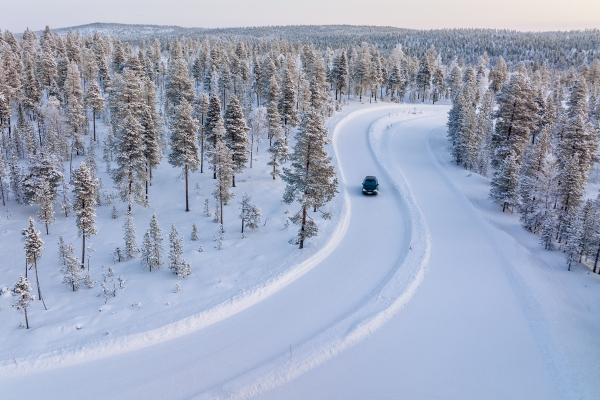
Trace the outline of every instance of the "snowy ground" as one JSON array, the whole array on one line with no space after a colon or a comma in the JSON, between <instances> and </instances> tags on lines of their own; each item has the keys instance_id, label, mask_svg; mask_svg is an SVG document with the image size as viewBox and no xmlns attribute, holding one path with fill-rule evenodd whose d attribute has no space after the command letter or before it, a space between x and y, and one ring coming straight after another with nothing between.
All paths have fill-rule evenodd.
<instances>
[{"instance_id":1,"label":"snowy ground","mask_svg":"<svg viewBox=\"0 0 600 400\"><path fill-rule=\"evenodd\" d=\"M76 294L98 314L80 311L89 333L44 316L40 308L32 313L32 324L41 331L17 329L19 318L2 297L1 324L0 386L6 396L58 398L148 398L173 399L196 398L244 398L259 394L264 398L305 398L524 399L539 398L594 399L599 391L600 348L594 342L600 327L600 279L581 266L567 273L560 252L544 252L537 243L538 237L521 229L516 215L503 214L487 198L488 180L450 164L445 134L446 106L414 106L354 105L329 121L334 129L334 145L341 174L341 192L332 207L335 217L308 251L299 254L284 242L293 233L283 229L286 206L260 203L260 192L269 188L266 180L254 194L256 203L279 219L279 230L260 229L242 240L228 238L230 248L219 252L211 247L217 224L199 225L205 252L184 254L196 272L179 294L171 293L176 280L163 270L159 279L140 269L137 260L117 267L132 283L108 305L114 307L98 313L102 301L84 290ZM379 197L363 197L359 190L363 176L378 175L381 191ZM163 295L148 290L141 280L147 277L164 280ZM163 232L167 232L169 198L156 207ZM48 302L53 291L63 290L56 300L67 295L55 273L56 284L43 286ZM229 287L222 290L213 267L228 270ZM148 223L141 209L135 218L139 233ZM190 217L177 213L176 225L189 238L183 227ZM250 260L248 269L237 264L238 253ZM0 286L13 283L6 275L2 266ZM208 256L212 248L215 261L201 264L201 257ZM172 201L182 205L182 194L173 190ZM101 335L104 324L110 324L115 334ZM77 310L65 299L59 309ZM121 221L113 229L116 237L121 237ZM222 302L234 294L240 294L238 301ZM16 367L9 352L14 351L20 364ZM272 259L262 262L251 257L263 255ZM141 309L131 307L131 301L142 302ZM20 226L2 239L15 236ZM92 260L101 263L99 251Z\"/></svg>"}]
</instances>

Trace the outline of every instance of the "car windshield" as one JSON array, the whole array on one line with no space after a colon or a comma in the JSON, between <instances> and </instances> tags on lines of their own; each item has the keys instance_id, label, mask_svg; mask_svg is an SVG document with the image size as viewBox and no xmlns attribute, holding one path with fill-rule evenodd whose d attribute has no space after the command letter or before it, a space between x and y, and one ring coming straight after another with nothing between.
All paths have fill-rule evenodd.
<instances>
[{"instance_id":1,"label":"car windshield","mask_svg":"<svg viewBox=\"0 0 600 400\"><path fill-rule=\"evenodd\" d=\"M364 185L369 186L373 186L377 184L377 181L375 180L365 180L363 184Z\"/></svg>"}]
</instances>

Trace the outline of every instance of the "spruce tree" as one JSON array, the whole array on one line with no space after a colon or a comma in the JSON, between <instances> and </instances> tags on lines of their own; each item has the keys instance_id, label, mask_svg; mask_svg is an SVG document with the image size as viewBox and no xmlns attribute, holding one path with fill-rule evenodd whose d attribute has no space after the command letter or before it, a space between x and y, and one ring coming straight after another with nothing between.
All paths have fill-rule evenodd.
<instances>
[{"instance_id":1,"label":"spruce tree","mask_svg":"<svg viewBox=\"0 0 600 400\"><path fill-rule=\"evenodd\" d=\"M163 240L155 213L153 215L150 222L150 227L145 234L142 249L142 265L152 271L152 269L159 269L164 263L162 254L163 248L162 240Z\"/></svg>"},{"instance_id":2,"label":"spruce tree","mask_svg":"<svg viewBox=\"0 0 600 400\"><path fill-rule=\"evenodd\" d=\"M331 163L331 158L326 155L325 147L329 142L323 120L319 111L312 108L304 115L296 136L296 143L293 154L291 155L292 167L283 169L283 180L287 183L283 198L284 203L290 204L298 200L302 209L291 219L295 223L301 225L297 238L299 248L303 248L305 239L316 236L318 229L317 225L307 213L310 208L318 209L323 206L333 198L337 192L338 182L335 170ZM323 216L329 216L325 212Z\"/></svg>"},{"instance_id":3,"label":"spruce tree","mask_svg":"<svg viewBox=\"0 0 600 400\"><path fill-rule=\"evenodd\" d=\"M199 128L198 122L192 117L192 107L184 97L175 109L174 116L171 125L171 147L172 151L169 157L169 163L175 167L182 167L185 176L186 196L186 211L189 211L188 190L188 173L197 171L200 161L198 157L198 147L196 143L196 133Z\"/></svg>"}]
</instances>

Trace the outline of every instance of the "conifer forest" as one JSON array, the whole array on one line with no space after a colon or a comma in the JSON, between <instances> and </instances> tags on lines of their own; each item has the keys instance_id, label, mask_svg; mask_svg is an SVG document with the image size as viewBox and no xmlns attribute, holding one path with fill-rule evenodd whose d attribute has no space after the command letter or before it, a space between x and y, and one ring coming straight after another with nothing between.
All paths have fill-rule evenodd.
<instances>
[{"instance_id":1,"label":"conifer forest","mask_svg":"<svg viewBox=\"0 0 600 400\"><path fill-rule=\"evenodd\" d=\"M16 395L30 372L55 373L26 393L30 396L50 393L47 398L141 398L152 389L161 398L327 398L320 389L348 373L336 360L346 357L359 365L379 335L398 335L398 343L409 343L394 359L422 359L420 344L449 340L456 354L426 346L440 357L431 374L449 378L434 398L537 398L590 399L598 395L600 304L600 30L529 32L491 29L414 30L386 27L338 25L208 29L145 25L92 24L53 30L0 33L0 385ZM131 371L137 362L149 365L169 354L190 373L153 380L145 370L121 389L104 389L82 371ZM377 174L380 193L373 197L360 195L363 177ZM490 379L504 389L487 387L479 360L491 360ZM420 377L419 372L389 362L380 368ZM55 376L71 374L83 383L51 383ZM465 356L467 381L451 366ZM423 331L403 334L424 317ZM78 387L64 397L57 388L63 384ZM174 379L181 392L169 392L164 384ZM405 326L389 332L406 315ZM429 342L425 331L441 335ZM451 329L436 324L449 318Z\"/></svg>"}]
</instances>

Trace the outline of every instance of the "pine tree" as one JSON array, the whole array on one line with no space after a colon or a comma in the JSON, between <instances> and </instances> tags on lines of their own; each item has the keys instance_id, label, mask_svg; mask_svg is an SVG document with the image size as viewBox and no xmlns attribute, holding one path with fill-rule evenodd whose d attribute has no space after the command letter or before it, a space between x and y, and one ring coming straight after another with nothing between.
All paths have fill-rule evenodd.
<instances>
[{"instance_id":1,"label":"pine tree","mask_svg":"<svg viewBox=\"0 0 600 400\"><path fill-rule=\"evenodd\" d=\"M38 299L43 301L43 300L39 283L39 278L37 265L37 261L42 255L43 247L44 242L40 239L40 231L35 230L35 224L33 218L29 217L29 224L28 228L22 231L23 239L25 243L24 250L25 248L26 259L28 264L33 264L35 269L36 277L36 282L38 290Z\"/></svg>"},{"instance_id":2,"label":"pine tree","mask_svg":"<svg viewBox=\"0 0 600 400\"><path fill-rule=\"evenodd\" d=\"M188 172L193 172L197 170L200 162L198 155L198 147L196 143L196 133L199 128L198 123L192 116L192 108L185 98L181 100L180 105L175 108L175 114L171 126L171 147L172 151L169 157L169 163L176 167L182 167L185 176L186 196L186 211L189 211L188 190Z\"/></svg>"},{"instance_id":3,"label":"pine tree","mask_svg":"<svg viewBox=\"0 0 600 400\"><path fill-rule=\"evenodd\" d=\"M579 158L579 154L575 153L573 157L565 163L564 167L561 171L559 177L560 185L558 189L559 218L558 237L560 242L562 237L566 235L568 241L568 228L576 214L581 202L587 181L586 175L581 172Z\"/></svg>"},{"instance_id":4,"label":"pine tree","mask_svg":"<svg viewBox=\"0 0 600 400\"><path fill-rule=\"evenodd\" d=\"M325 147L329 142L322 117L317 110L311 108L303 117L300 127L296 135L296 144L291 158L292 162L292 169L284 168L283 180L287 183L283 199L287 205L297 200L301 205L301 210L291 219L295 223L301 225L297 240L300 248L303 248L304 240L317 234L318 228L316 224L307 213L309 208L319 209L332 199L337 192L338 182L335 170L331 163L331 158L326 155Z\"/></svg>"},{"instance_id":5,"label":"pine tree","mask_svg":"<svg viewBox=\"0 0 600 400\"><path fill-rule=\"evenodd\" d=\"M257 206L250 203L251 197L246 193L245 193L242 200L239 204L240 204L240 216L239 216L242 221L242 233L244 233L244 226L251 229L257 229L261 221L261 210Z\"/></svg>"},{"instance_id":6,"label":"pine tree","mask_svg":"<svg viewBox=\"0 0 600 400\"><path fill-rule=\"evenodd\" d=\"M520 167L525 148L530 141L532 131L536 130L539 121L538 108L534 100L534 93L531 87L529 79L523 73L517 72L511 76L509 83L505 84L497 100L498 106L496 127L492 140L493 153L492 166L498 169L504 162L510 153L514 154L517 163Z\"/></svg>"},{"instance_id":7,"label":"pine tree","mask_svg":"<svg viewBox=\"0 0 600 400\"><path fill-rule=\"evenodd\" d=\"M65 263L62 269L63 275L63 283L72 287L72 291L77 291L80 287L80 283L81 277L80 275L82 270L79 264L78 260L75 256L74 251L72 244L68 244L66 248L65 255Z\"/></svg>"},{"instance_id":8,"label":"pine tree","mask_svg":"<svg viewBox=\"0 0 600 400\"><path fill-rule=\"evenodd\" d=\"M432 75L430 62L426 54L421 58L419 70L416 79L416 83L421 92L423 103L425 100L425 92L429 89Z\"/></svg>"},{"instance_id":9,"label":"pine tree","mask_svg":"<svg viewBox=\"0 0 600 400\"><path fill-rule=\"evenodd\" d=\"M66 216L68 219L69 214L72 210L72 204L69 197L68 192L69 194L69 186L67 182L63 180L61 186L60 192L61 198L60 204L61 208L61 212L65 214L65 218Z\"/></svg>"},{"instance_id":10,"label":"pine tree","mask_svg":"<svg viewBox=\"0 0 600 400\"><path fill-rule=\"evenodd\" d=\"M136 254L140 252L136 242L135 229L133 218L130 211L127 211L123 227L124 232L125 248L125 259L131 259L135 258Z\"/></svg>"},{"instance_id":11,"label":"pine tree","mask_svg":"<svg viewBox=\"0 0 600 400\"><path fill-rule=\"evenodd\" d=\"M292 75L292 73L288 67L284 71L284 75L282 81L282 87L281 96L279 99L279 112L284 125L287 129L288 125L295 128L298 122L298 115L296 107L297 99L297 87Z\"/></svg>"},{"instance_id":12,"label":"pine tree","mask_svg":"<svg viewBox=\"0 0 600 400\"><path fill-rule=\"evenodd\" d=\"M343 91L347 89L348 73L348 61L346 56L346 52L343 50L339 56L335 58L334 62L333 71L334 84L336 93L336 101L338 98L338 91L339 93L339 100L341 103Z\"/></svg>"},{"instance_id":13,"label":"pine tree","mask_svg":"<svg viewBox=\"0 0 600 400\"><path fill-rule=\"evenodd\" d=\"M494 107L495 109L494 95L489 89L483 97L477 118L476 125L477 135L481 138L481 142L477 162L476 171L483 176L487 176L488 167L490 162L492 148L491 147L492 137L494 130Z\"/></svg>"},{"instance_id":14,"label":"pine tree","mask_svg":"<svg viewBox=\"0 0 600 400\"><path fill-rule=\"evenodd\" d=\"M144 184L147 178L146 171L146 158L144 153L143 138L143 128L138 119L129 111L128 111L123 122L117 145L117 153L116 160L117 168L112 171L112 176L121 198L123 202L127 202L129 211L133 204L137 204L147 206L146 200L144 194Z\"/></svg>"},{"instance_id":15,"label":"pine tree","mask_svg":"<svg viewBox=\"0 0 600 400\"><path fill-rule=\"evenodd\" d=\"M516 155L512 151L504 161L495 173L491 183L490 198L502 206L504 212L507 207L512 208L518 204L518 193L519 167Z\"/></svg>"},{"instance_id":16,"label":"pine tree","mask_svg":"<svg viewBox=\"0 0 600 400\"><path fill-rule=\"evenodd\" d=\"M146 202L148 198L148 184L152 179L152 171L160 164L162 157L161 141L162 131L161 117L159 116L157 111L156 88L152 80L146 79L144 86L144 90L145 106L141 121L143 129L144 154L146 158L147 171L146 188Z\"/></svg>"},{"instance_id":17,"label":"pine tree","mask_svg":"<svg viewBox=\"0 0 600 400\"><path fill-rule=\"evenodd\" d=\"M227 147L223 140L218 140L214 149L212 157L214 161L213 168L215 169L217 180L213 194L218 203L220 213L219 220L223 225L223 205L225 205L236 195L231 190L234 172L234 166L231 152Z\"/></svg>"},{"instance_id":18,"label":"pine tree","mask_svg":"<svg viewBox=\"0 0 600 400\"><path fill-rule=\"evenodd\" d=\"M500 55L496 66L490 73L489 80L490 78L490 88L493 92L497 93L501 91L503 84L507 81L508 73L507 66L502 56Z\"/></svg>"},{"instance_id":19,"label":"pine tree","mask_svg":"<svg viewBox=\"0 0 600 400\"><path fill-rule=\"evenodd\" d=\"M270 173L274 181L278 175L279 176L281 172L279 168L288 156L288 147L285 141L285 137L277 137L272 146L267 150L271 154L271 158L267 165L273 166L273 171Z\"/></svg>"},{"instance_id":20,"label":"pine tree","mask_svg":"<svg viewBox=\"0 0 600 400\"><path fill-rule=\"evenodd\" d=\"M243 112L237 97L233 94L226 110L224 120L224 125L226 134L224 138L232 156L233 166L233 171L232 186L235 187L235 175L242 173L245 168L248 161L246 154L248 150L249 142L247 136L249 129L244 118Z\"/></svg>"},{"instance_id":21,"label":"pine tree","mask_svg":"<svg viewBox=\"0 0 600 400\"><path fill-rule=\"evenodd\" d=\"M211 154L214 153L214 149L216 146L217 141L222 140L222 136L224 133L224 123L221 114L221 105L217 95L213 94L210 99L205 121L204 124L204 133L206 138L208 150ZM216 179L216 170L213 168L214 173L213 178ZM214 160L211 160L211 164L214 166Z\"/></svg>"},{"instance_id":22,"label":"pine tree","mask_svg":"<svg viewBox=\"0 0 600 400\"><path fill-rule=\"evenodd\" d=\"M183 252L183 238L179 237L179 234L174 224L173 223L169 237L170 244L169 259L170 259L169 268L174 271L172 272L180 278L181 280L192 273L190 267L181 256Z\"/></svg>"},{"instance_id":23,"label":"pine tree","mask_svg":"<svg viewBox=\"0 0 600 400\"><path fill-rule=\"evenodd\" d=\"M103 98L96 80L92 80L89 86L87 91L85 100L88 107L92 108L93 132L93 140L96 141L96 114L104 108L104 100Z\"/></svg>"},{"instance_id":24,"label":"pine tree","mask_svg":"<svg viewBox=\"0 0 600 400\"><path fill-rule=\"evenodd\" d=\"M169 106L174 107L179 106L184 98L189 103L193 102L194 96L193 80L189 76L187 62L182 58L174 58L171 62L165 88L167 101L169 102Z\"/></svg>"},{"instance_id":25,"label":"pine tree","mask_svg":"<svg viewBox=\"0 0 600 400\"><path fill-rule=\"evenodd\" d=\"M80 74L78 66L75 62L71 62L68 66L66 80L64 86L64 95L67 106L66 105L69 124L70 125L71 145L72 151L76 151L78 155L83 149L83 140L82 136L83 132L83 125L85 118L83 104L83 91L80 82Z\"/></svg>"},{"instance_id":26,"label":"pine tree","mask_svg":"<svg viewBox=\"0 0 600 400\"><path fill-rule=\"evenodd\" d=\"M48 181L44 180L40 182L39 186L36 191L34 199L34 203L39 206L38 214L38 218L44 223L46 227L47 235L49 234L48 226L54 222L54 215L53 204L55 199L56 193L52 189Z\"/></svg>"},{"instance_id":27,"label":"pine tree","mask_svg":"<svg viewBox=\"0 0 600 400\"><path fill-rule=\"evenodd\" d=\"M14 297L11 307L16 309L19 311L23 310L25 316L26 324L26 328L29 329L27 310L29 307L31 301L35 299L35 296L28 293L31 291L31 286L29 281L21 275L19 280L16 284L11 293Z\"/></svg>"},{"instance_id":28,"label":"pine tree","mask_svg":"<svg viewBox=\"0 0 600 400\"><path fill-rule=\"evenodd\" d=\"M76 224L82 236L83 241L82 248L82 257L81 264L83 269L85 258L85 241L86 237L97 233L94 218L96 215L94 207L96 203L95 195L96 191L97 181L93 180L85 163L82 162L79 169L75 170L73 176L73 191L75 195L74 204L73 208L77 217Z\"/></svg>"}]
</instances>

